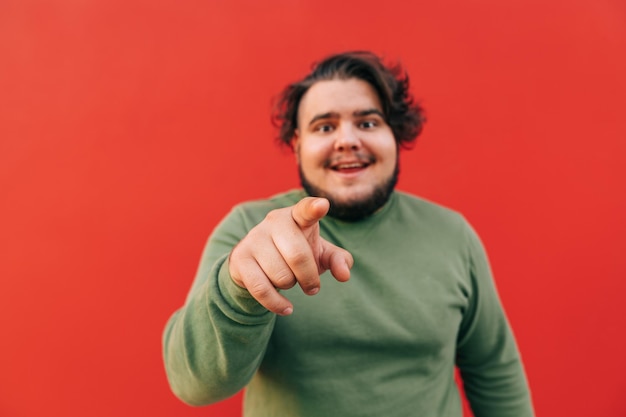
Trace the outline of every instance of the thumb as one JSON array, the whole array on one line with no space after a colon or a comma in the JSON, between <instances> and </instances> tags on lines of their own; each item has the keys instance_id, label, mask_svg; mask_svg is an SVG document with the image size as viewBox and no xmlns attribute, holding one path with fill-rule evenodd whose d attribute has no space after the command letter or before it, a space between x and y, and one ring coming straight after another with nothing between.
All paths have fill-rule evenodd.
<instances>
[{"instance_id":1,"label":"thumb","mask_svg":"<svg viewBox=\"0 0 626 417\"><path fill-rule=\"evenodd\" d=\"M332 275L339 281L344 282L349 280L350 276L350 270L354 264L354 260L350 252L331 243L321 238L321 245L322 249L320 255L320 257L318 261L321 269L320 273L326 270L330 270Z\"/></svg>"},{"instance_id":2,"label":"thumb","mask_svg":"<svg viewBox=\"0 0 626 417\"><path fill-rule=\"evenodd\" d=\"M307 228L314 225L327 214L330 207L330 204L328 200L324 198L312 197L305 197L293 206L292 207L291 214L293 219L300 228Z\"/></svg>"}]
</instances>

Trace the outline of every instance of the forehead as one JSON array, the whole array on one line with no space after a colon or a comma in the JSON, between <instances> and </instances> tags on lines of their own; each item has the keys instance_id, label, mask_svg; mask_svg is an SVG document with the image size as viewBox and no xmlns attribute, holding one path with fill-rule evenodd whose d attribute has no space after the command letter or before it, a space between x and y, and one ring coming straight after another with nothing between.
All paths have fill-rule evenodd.
<instances>
[{"instance_id":1,"label":"forehead","mask_svg":"<svg viewBox=\"0 0 626 417\"><path fill-rule=\"evenodd\" d=\"M348 79L336 79L319 81L312 85L302 98L299 105L298 112L299 124L305 123L317 115L328 113L335 113L339 115L352 115L355 111L376 109L382 112L380 100L375 90L368 82L355 78Z\"/></svg>"}]
</instances>

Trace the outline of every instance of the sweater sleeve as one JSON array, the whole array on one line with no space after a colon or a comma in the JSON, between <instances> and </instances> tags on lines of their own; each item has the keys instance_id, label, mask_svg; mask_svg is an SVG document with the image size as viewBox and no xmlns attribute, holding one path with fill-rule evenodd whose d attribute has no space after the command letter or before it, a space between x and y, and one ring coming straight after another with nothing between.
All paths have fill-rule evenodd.
<instances>
[{"instance_id":1,"label":"sweater sleeve","mask_svg":"<svg viewBox=\"0 0 626 417\"><path fill-rule=\"evenodd\" d=\"M163 350L166 373L172 390L177 397L191 405L207 405L224 399L235 394L249 382L262 361L275 321L275 315L264 308L244 289L234 284L229 274L228 259L231 250L254 224L249 224L251 219L246 219L241 210L235 208L215 230L205 247L195 280L183 307L174 313L167 323L163 336Z\"/></svg>"},{"instance_id":2,"label":"sweater sleeve","mask_svg":"<svg viewBox=\"0 0 626 417\"><path fill-rule=\"evenodd\" d=\"M468 250L468 266L470 283L469 305L462 320L457 347L457 362L462 378L465 392L475 417L533 417L534 413L528 385L517 345L502 307L494 284L486 253L477 235L471 227L467 226L466 235Z\"/></svg>"}]
</instances>

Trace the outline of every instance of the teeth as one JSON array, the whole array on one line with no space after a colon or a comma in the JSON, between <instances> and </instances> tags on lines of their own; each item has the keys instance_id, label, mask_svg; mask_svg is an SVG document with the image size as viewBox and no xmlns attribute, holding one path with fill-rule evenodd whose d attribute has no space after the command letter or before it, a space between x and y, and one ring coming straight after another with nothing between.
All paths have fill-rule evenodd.
<instances>
[{"instance_id":1,"label":"teeth","mask_svg":"<svg viewBox=\"0 0 626 417\"><path fill-rule=\"evenodd\" d=\"M363 166L363 164L359 163L352 163L350 164L341 164L336 167L339 169L344 169L359 168Z\"/></svg>"}]
</instances>

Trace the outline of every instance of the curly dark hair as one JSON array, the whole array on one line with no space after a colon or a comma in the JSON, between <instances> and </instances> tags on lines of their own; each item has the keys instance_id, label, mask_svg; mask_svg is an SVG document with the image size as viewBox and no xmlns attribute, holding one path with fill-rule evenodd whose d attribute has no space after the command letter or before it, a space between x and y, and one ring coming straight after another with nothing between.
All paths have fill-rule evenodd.
<instances>
[{"instance_id":1,"label":"curly dark hair","mask_svg":"<svg viewBox=\"0 0 626 417\"><path fill-rule=\"evenodd\" d=\"M288 85L279 96L274 111L272 118L273 123L279 130L277 141L282 145L290 146L298 125L298 110L301 99L311 86L317 82L324 80L357 78L367 82L375 89L381 102L386 123L390 126L396 141L400 146L407 148L411 147L421 132L425 121L424 109L415 102L409 91L409 77L399 64L386 66L379 57L368 51L351 51L330 56L313 65L312 70L307 76L300 81Z\"/></svg>"}]
</instances>

